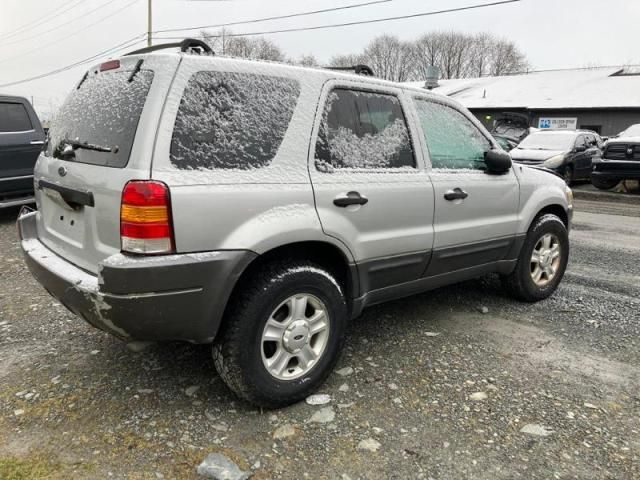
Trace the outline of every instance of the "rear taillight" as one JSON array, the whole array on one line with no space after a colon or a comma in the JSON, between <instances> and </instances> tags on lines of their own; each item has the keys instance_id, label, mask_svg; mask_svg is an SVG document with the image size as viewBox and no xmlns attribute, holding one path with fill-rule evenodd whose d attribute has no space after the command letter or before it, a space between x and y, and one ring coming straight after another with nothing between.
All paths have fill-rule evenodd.
<instances>
[{"instance_id":1,"label":"rear taillight","mask_svg":"<svg viewBox=\"0 0 640 480\"><path fill-rule=\"evenodd\" d=\"M123 191L121 205L121 247L123 252L143 254L166 254L175 252L175 245L172 224L170 195L168 187L164 183L156 181L135 181L127 182Z\"/></svg>"}]
</instances>

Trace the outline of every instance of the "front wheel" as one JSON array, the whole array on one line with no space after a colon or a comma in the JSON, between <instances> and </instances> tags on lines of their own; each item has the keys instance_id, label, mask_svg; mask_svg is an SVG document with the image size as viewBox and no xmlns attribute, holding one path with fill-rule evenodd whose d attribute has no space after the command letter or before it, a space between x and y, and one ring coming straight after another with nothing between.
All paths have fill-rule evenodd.
<instances>
[{"instance_id":1,"label":"front wheel","mask_svg":"<svg viewBox=\"0 0 640 480\"><path fill-rule=\"evenodd\" d=\"M224 321L224 326L212 348L216 368L225 383L240 397L256 405L268 408L284 407L303 399L318 388L332 371L343 345L348 315L346 301L341 287L332 274L318 265L290 261L269 265L252 275L252 279L240 286L241 290L233 299Z\"/></svg>"},{"instance_id":2,"label":"front wheel","mask_svg":"<svg viewBox=\"0 0 640 480\"><path fill-rule=\"evenodd\" d=\"M572 165L567 165L564 170L563 177L567 186L571 186L574 182L574 169Z\"/></svg>"},{"instance_id":3,"label":"front wheel","mask_svg":"<svg viewBox=\"0 0 640 480\"><path fill-rule=\"evenodd\" d=\"M601 179L596 177L592 177L591 182L593 186L600 190L609 190L615 187L621 181L618 179Z\"/></svg>"},{"instance_id":4,"label":"front wheel","mask_svg":"<svg viewBox=\"0 0 640 480\"><path fill-rule=\"evenodd\" d=\"M516 298L523 301L532 302L543 300L555 292L565 272L569 256L569 244L567 228L557 215L546 214L537 218L529 229L515 268L512 273L501 277L503 285L508 292Z\"/></svg>"}]
</instances>

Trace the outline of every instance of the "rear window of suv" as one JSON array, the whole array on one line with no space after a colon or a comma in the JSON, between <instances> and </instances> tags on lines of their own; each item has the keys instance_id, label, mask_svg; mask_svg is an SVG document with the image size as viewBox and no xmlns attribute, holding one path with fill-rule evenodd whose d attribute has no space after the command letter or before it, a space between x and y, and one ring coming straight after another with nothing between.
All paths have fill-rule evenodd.
<instances>
[{"instance_id":1,"label":"rear window of suv","mask_svg":"<svg viewBox=\"0 0 640 480\"><path fill-rule=\"evenodd\" d=\"M103 72L85 77L67 98L51 124L49 144L46 155L62 158L61 154L67 141L79 142L112 149L110 153L81 148L75 149L75 155L64 158L75 162L120 168L127 166L138 124L153 78L153 71L143 70L136 72L120 70L113 72Z\"/></svg>"},{"instance_id":2,"label":"rear window of suv","mask_svg":"<svg viewBox=\"0 0 640 480\"><path fill-rule=\"evenodd\" d=\"M195 73L189 81L179 106L172 139L170 154L172 164L178 169L248 169L264 167L271 163L281 145L292 117L300 92L299 82L290 79L254 74L209 71Z\"/></svg>"}]
</instances>

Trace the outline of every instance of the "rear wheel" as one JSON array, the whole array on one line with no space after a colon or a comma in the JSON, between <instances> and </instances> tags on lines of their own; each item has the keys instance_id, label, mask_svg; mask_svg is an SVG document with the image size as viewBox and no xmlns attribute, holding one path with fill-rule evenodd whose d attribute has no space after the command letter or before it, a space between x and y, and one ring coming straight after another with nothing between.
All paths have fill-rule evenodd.
<instances>
[{"instance_id":1,"label":"rear wheel","mask_svg":"<svg viewBox=\"0 0 640 480\"><path fill-rule=\"evenodd\" d=\"M306 397L320 386L331 372L342 348L348 315L346 301L340 286L331 274L318 265L290 261L268 266L252 276L251 280L240 287L240 293L234 297L225 319L225 324L212 349L216 368L225 383L240 397L257 405L268 408L278 408L294 403Z\"/></svg>"},{"instance_id":2,"label":"rear wheel","mask_svg":"<svg viewBox=\"0 0 640 480\"><path fill-rule=\"evenodd\" d=\"M617 179L601 179L596 177L592 177L591 182L597 189L604 190L609 190L615 187L621 181Z\"/></svg>"},{"instance_id":3,"label":"rear wheel","mask_svg":"<svg viewBox=\"0 0 640 480\"><path fill-rule=\"evenodd\" d=\"M569 250L568 232L564 224L555 214L544 214L535 220L529 230L518 259L516 267L512 273L501 277L504 287L511 295L520 300L531 302L542 300L554 293L563 277L568 262Z\"/></svg>"}]
</instances>

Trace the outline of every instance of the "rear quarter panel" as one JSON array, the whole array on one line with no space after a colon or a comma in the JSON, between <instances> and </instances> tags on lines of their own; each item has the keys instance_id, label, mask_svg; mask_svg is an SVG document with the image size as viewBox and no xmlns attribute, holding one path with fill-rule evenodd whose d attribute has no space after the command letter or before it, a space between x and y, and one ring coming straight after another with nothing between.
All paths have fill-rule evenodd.
<instances>
[{"instance_id":1,"label":"rear quarter panel","mask_svg":"<svg viewBox=\"0 0 640 480\"><path fill-rule=\"evenodd\" d=\"M315 207L313 190L310 182L307 161L313 122L324 77L305 70L279 66L275 64L250 62L235 59L190 57L184 59L179 69L163 113L153 159L152 178L162 181L170 186L177 252L190 252L235 249L251 250L259 254L281 245L300 241L323 240L338 246L350 260L351 256L344 246L323 234ZM200 71L213 71L247 73L293 78L299 82L300 94L287 131L276 155L268 166L252 169L204 169L196 170L178 169L170 162L170 151L175 121L184 91L191 76Z\"/></svg>"}]
</instances>

